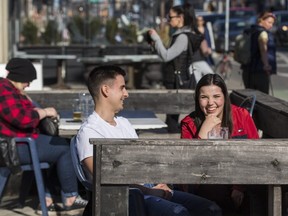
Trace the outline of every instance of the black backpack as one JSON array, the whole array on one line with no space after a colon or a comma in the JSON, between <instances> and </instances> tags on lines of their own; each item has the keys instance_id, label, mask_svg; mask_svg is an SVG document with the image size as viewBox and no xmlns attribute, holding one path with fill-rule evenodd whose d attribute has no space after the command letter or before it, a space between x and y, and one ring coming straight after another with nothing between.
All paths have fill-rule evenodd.
<instances>
[{"instance_id":1,"label":"black backpack","mask_svg":"<svg viewBox=\"0 0 288 216\"><path fill-rule=\"evenodd\" d=\"M244 32L238 35L235 40L234 55L234 60L239 63L245 65L250 63L251 59L251 32L249 31L244 31Z\"/></svg>"}]
</instances>

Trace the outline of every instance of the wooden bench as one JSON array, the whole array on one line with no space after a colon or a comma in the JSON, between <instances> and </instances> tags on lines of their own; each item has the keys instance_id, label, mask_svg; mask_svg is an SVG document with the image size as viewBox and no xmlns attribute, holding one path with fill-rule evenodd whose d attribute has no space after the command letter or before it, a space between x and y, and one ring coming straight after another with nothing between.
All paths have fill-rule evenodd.
<instances>
[{"instance_id":1,"label":"wooden bench","mask_svg":"<svg viewBox=\"0 0 288 216\"><path fill-rule=\"evenodd\" d=\"M238 105L242 102L244 98L250 95L255 94L257 99L253 116L253 118L258 129L261 129L266 136L272 138L288 138L288 130L287 132L288 124L288 102L274 97L266 94L259 91L248 89L242 90L233 90L230 95L231 102Z\"/></svg>"},{"instance_id":2,"label":"wooden bench","mask_svg":"<svg viewBox=\"0 0 288 216\"><path fill-rule=\"evenodd\" d=\"M190 113L194 108L194 91L190 90L180 90L177 94L176 90L129 90L129 96L124 102L124 108L128 110L150 110L157 114L183 114ZM43 107L54 107L58 110L70 110L72 103L73 99L78 98L79 92L86 92L88 91L70 90L54 90L52 91L33 91L29 92L29 96Z\"/></svg>"},{"instance_id":3,"label":"wooden bench","mask_svg":"<svg viewBox=\"0 0 288 216\"><path fill-rule=\"evenodd\" d=\"M216 184L254 184L269 185L269 215L279 216L282 215L281 204L281 185L288 183L288 139L232 140L196 140L174 139L92 139L89 140L94 146L94 177L93 210L93 215L101 216L106 215L128 215L128 184L141 183L154 183L165 182L169 183Z\"/></svg>"},{"instance_id":4,"label":"wooden bench","mask_svg":"<svg viewBox=\"0 0 288 216\"><path fill-rule=\"evenodd\" d=\"M253 118L256 124L257 128L261 129L266 135L272 138L288 138L288 133L286 129L288 127L288 102L282 100L258 91L249 89L233 90L230 94L231 103L238 105L248 96L255 94L257 98ZM193 111L195 106L194 99L194 91L190 90L179 90L178 94L175 90L129 90L129 97L124 102L124 108L128 110L150 110L157 114L179 114L186 115ZM72 109L72 103L73 99L77 98L79 94L79 90L57 90L53 91L37 91L29 92L30 97L43 107L54 107L59 111Z\"/></svg>"}]
</instances>

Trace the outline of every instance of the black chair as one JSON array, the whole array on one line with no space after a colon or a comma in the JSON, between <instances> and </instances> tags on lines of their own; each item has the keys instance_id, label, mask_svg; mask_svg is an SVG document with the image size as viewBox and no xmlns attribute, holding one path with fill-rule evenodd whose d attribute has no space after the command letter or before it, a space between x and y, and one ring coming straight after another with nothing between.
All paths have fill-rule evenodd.
<instances>
[{"instance_id":1,"label":"black chair","mask_svg":"<svg viewBox=\"0 0 288 216\"><path fill-rule=\"evenodd\" d=\"M42 175L41 169L47 169L49 168L49 164L44 162L45 163L40 163L39 161L38 152L37 152L35 140L31 138L14 138L16 143L21 143L21 145L27 145L29 149L29 151L31 158L32 163L31 164L21 165L22 172L23 171L34 171L39 199L43 216L48 216L48 211L46 205L45 194L44 183ZM11 171L6 167L0 167L0 197L1 199L6 184L8 180L11 173ZM20 190L20 194L19 198L20 202L24 202L25 192L27 192L27 190L21 186L21 187L26 190Z\"/></svg>"},{"instance_id":2,"label":"black chair","mask_svg":"<svg viewBox=\"0 0 288 216\"><path fill-rule=\"evenodd\" d=\"M256 100L256 95L250 95L252 96L247 96L241 103L239 106L244 108L247 109L250 114L251 118L252 117L255 106Z\"/></svg>"},{"instance_id":3,"label":"black chair","mask_svg":"<svg viewBox=\"0 0 288 216\"><path fill-rule=\"evenodd\" d=\"M86 189L89 196L92 191L92 184L87 178L80 162L75 141L75 136L71 139L70 146L72 161L76 175L78 179ZM146 212L144 200L144 196L140 190L141 189L135 188L130 188L129 191L129 215L134 216L146 216ZM85 214L89 215L90 211L89 213Z\"/></svg>"}]
</instances>

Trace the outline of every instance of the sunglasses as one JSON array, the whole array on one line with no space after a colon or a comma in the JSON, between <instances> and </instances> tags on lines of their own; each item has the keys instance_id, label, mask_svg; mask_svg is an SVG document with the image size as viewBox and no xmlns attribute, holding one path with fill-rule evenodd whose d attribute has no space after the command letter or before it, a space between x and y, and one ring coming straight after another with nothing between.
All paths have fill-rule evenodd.
<instances>
[{"instance_id":1,"label":"sunglasses","mask_svg":"<svg viewBox=\"0 0 288 216\"><path fill-rule=\"evenodd\" d=\"M166 17L168 21L173 20L171 19L175 18L179 17L179 15L173 16L167 15Z\"/></svg>"}]
</instances>

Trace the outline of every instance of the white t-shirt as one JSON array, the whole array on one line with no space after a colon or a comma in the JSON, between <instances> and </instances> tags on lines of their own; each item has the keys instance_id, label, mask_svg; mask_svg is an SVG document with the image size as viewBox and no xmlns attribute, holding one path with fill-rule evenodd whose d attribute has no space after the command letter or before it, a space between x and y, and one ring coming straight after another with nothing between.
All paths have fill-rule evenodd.
<instances>
[{"instance_id":1,"label":"white t-shirt","mask_svg":"<svg viewBox=\"0 0 288 216\"><path fill-rule=\"evenodd\" d=\"M104 120L94 111L87 119L82 125L77 135L76 140L76 144L80 161L83 161L85 158L93 156L93 145L89 143L89 138L138 138L135 130L127 119L123 117L115 117L116 126L111 125Z\"/></svg>"}]
</instances>

